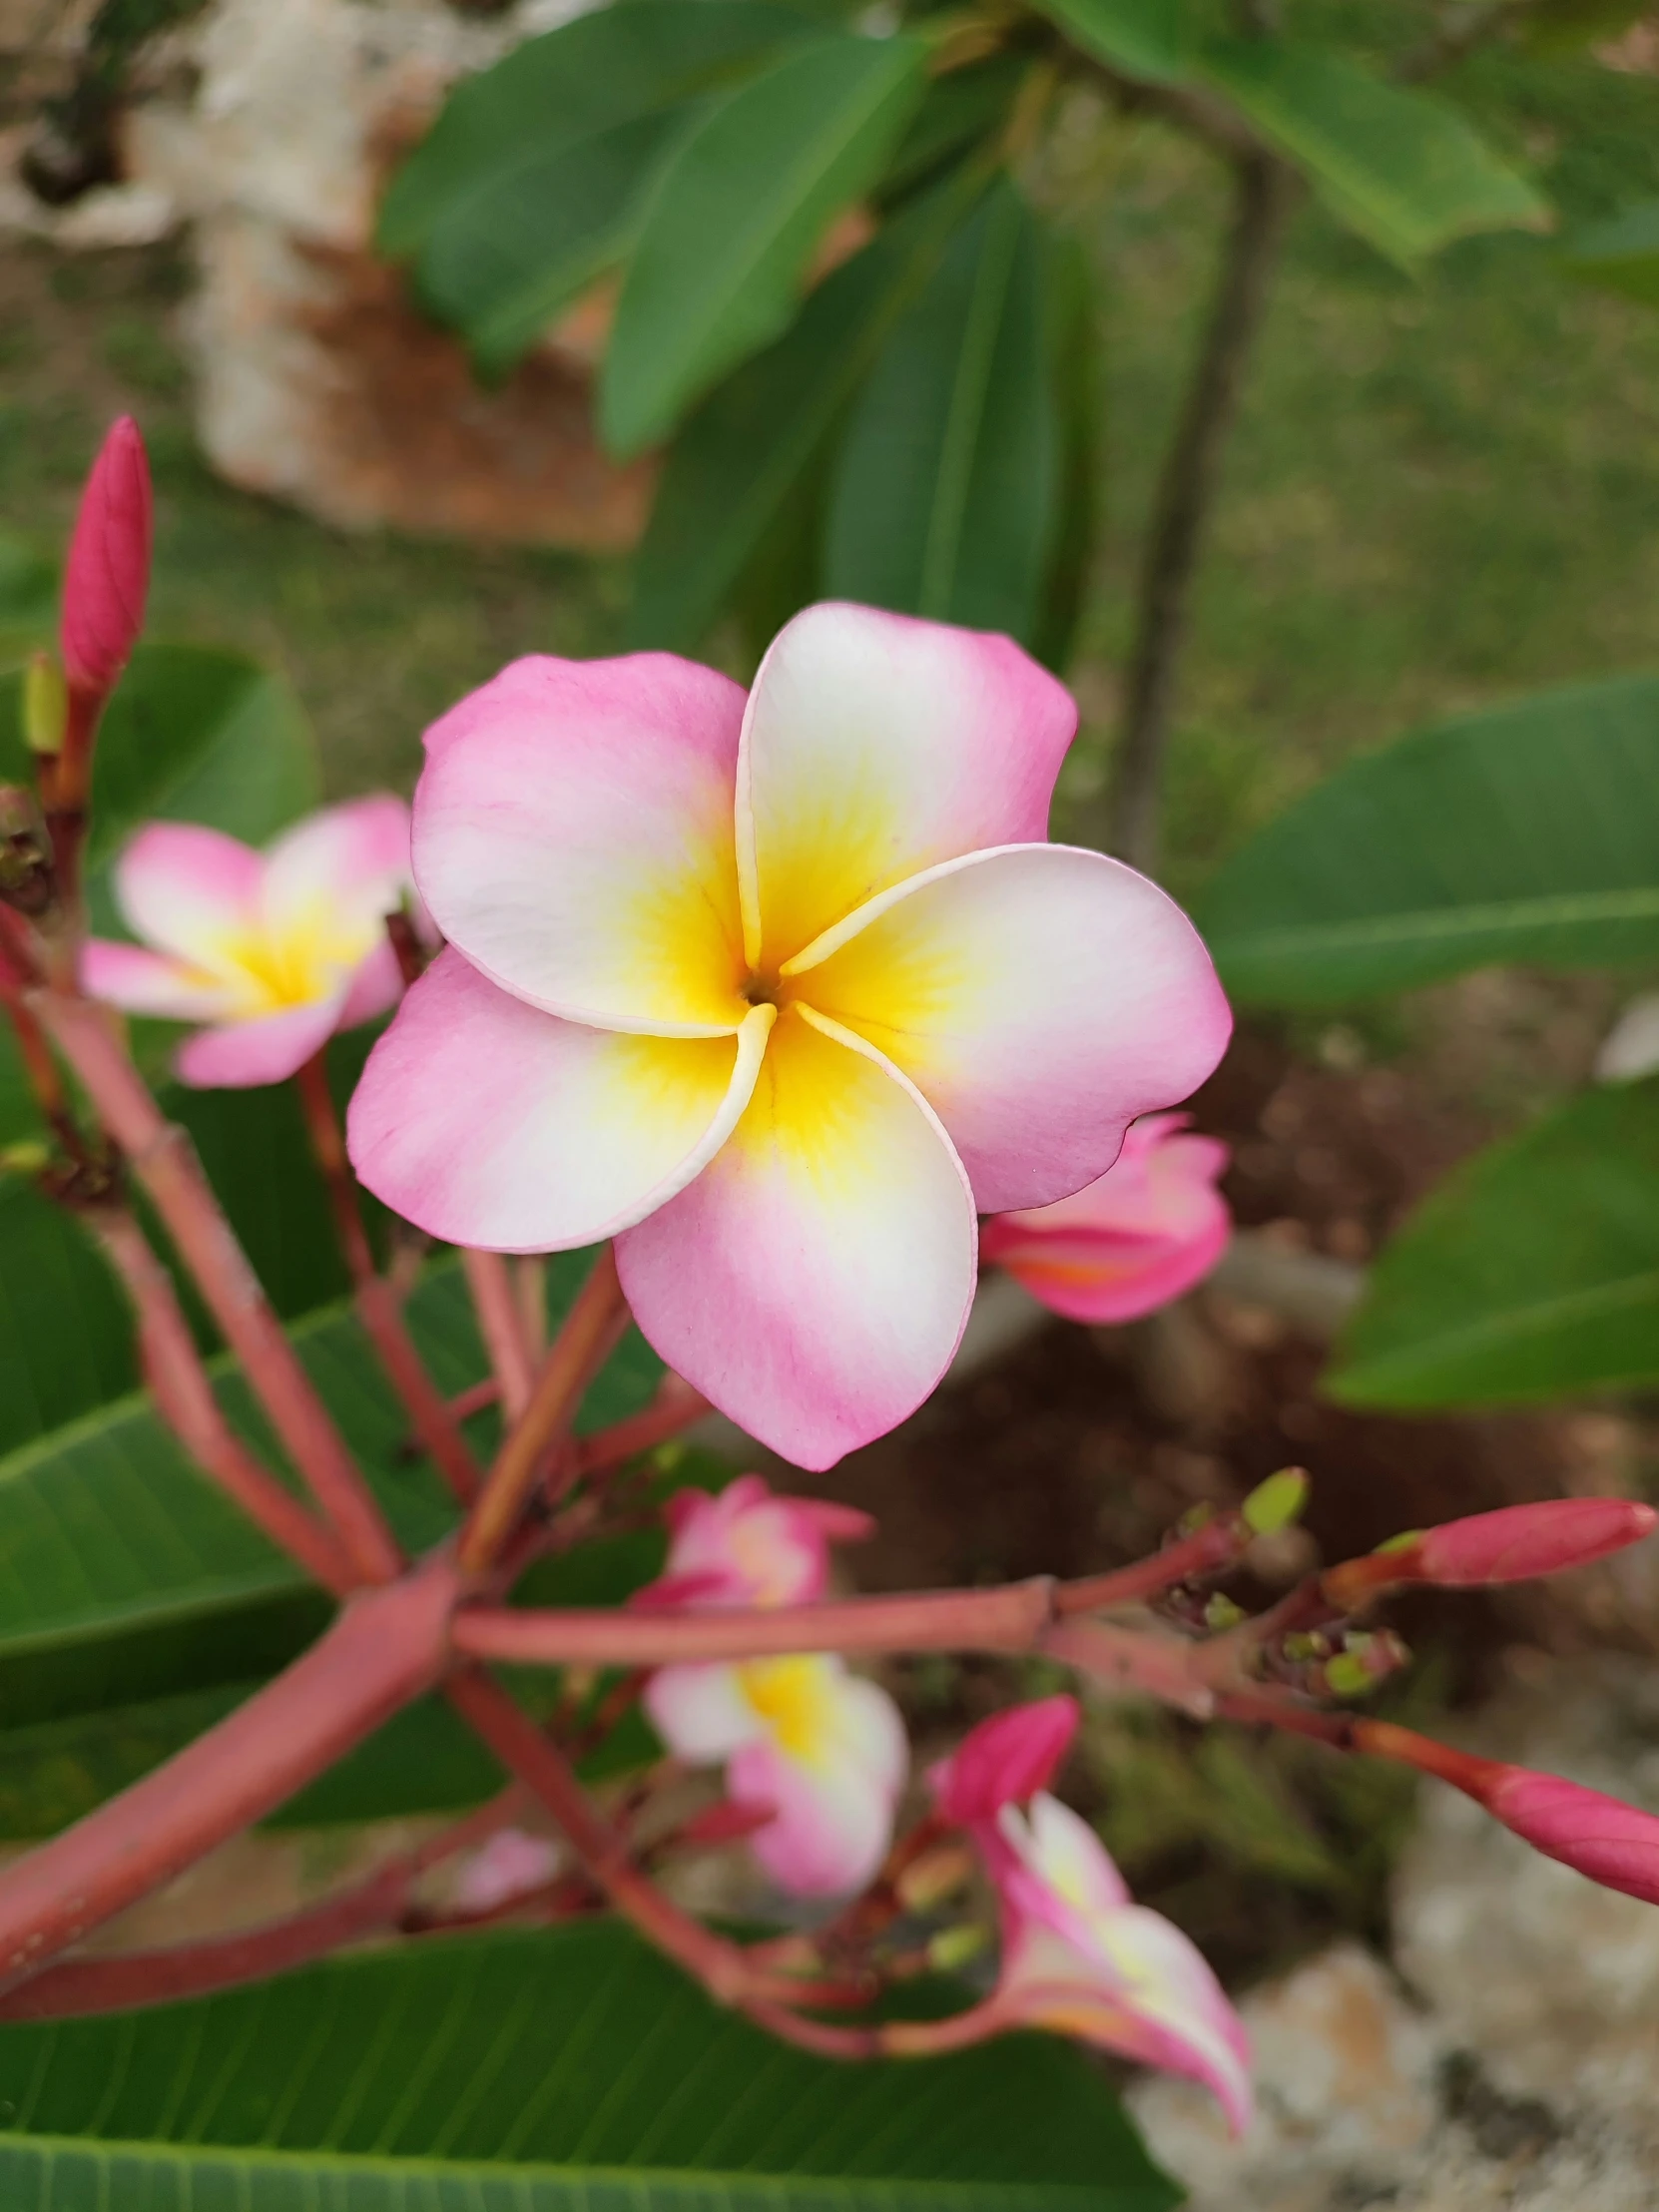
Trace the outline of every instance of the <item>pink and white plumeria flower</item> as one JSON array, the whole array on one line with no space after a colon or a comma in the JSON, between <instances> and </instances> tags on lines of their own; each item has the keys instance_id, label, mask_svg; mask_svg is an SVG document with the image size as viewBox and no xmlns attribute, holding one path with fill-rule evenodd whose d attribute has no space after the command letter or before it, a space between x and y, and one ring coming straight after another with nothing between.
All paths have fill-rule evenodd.
<instances>
[{"instance_id":1,"label":"pink and white plumeria flower","mask_svg":"<svg viewBox=\"0 0 1659 2212\"><path fill-rule=\"evenodd\" d=\"M1043 1206L1080 1188L1109 1166L1135 1116L1185 1097L1221 1056L1230 1016L1207 954L1184 914L1152 883L1104 855L1045 843L1052 784L1076 724L1070 695L1011 642L851 606L823 604L794 619L770 648L750 696L718 673L665 654L586 663L519 661L434 726L414 804L414 869L426 904L450 941L376 1048L349 1114L350 1154L365 1185L432 1235L477 1247L534 1253L614 1239L622 1285L643 1333L671 1366L745 1428L803 1466L822 1467L895 1424L929 1393L950 1361L974 1296L977 1211Z\"/></svg>"},{"instance_id":2,"label":"pink and white plumeria flower","mask_svg":"<svg viewBox=\"0 0 1659 2212\"><path fill-rule=\"evenodd\" d=\"M125 848L115 868L115 895L123 916L142 944L93 939L83 949L82 978L88 993L130 1012L203 1025L180 1048L175 1065L182 1080L197 1087L244 1087L277 1082L293 1074L336 1031L367 1020L395 1004L403 984L383 922L411 888L408 809L395 797L379 795L318 812L286 830L262 852L214 829L158 821L140 831Z\"/></svg>"},{"instance_id":3,"label":"pink and white plumeria flower","mask_svg":"<svg viewBox=\"0 0 1659 2212\"><path fill-rule=\"evenodd\" d=\"M1047 1207L1001 1214L982 1226L981 1258L1005 1269L1043 1304L1066 1318L1093 1324L1122 1323L1152 1312L1188 1291L1214 1268L1228 1245L1232 1225L1229 1207L1215 1185L1229 1161L1228 1147L1216 1140L1186 1133L1187 1116L1157 1113L1133 1124L1113 1167L1085 1188Z\"/></svg>"},{"instance_id":4,"label":"pink and white plumeria flower","mask_svg":"<svg viewBox=\"0 0 1659 2212\"><path fill-rule=\"evenodd\" d=\"M830 1502L774 1494L761 1475L745 1473L716 1495L692 1488L677 1492L665 1508L672 1539L664 1575L635 1594L633 1603L658 1608L774 1606L812 1602L825 1595L829 1578L829 1546L830 1542L863 1540L874 1532L873 1519L859 1510Z\"/></svg>"},{"instance_id":5,"label":"pink and white plumeria flower","mask_svg":"<svg viewBox=\"0 0 1659 2212\"><path fill-rule=\"evenodd\" d=\"M981 1725L931 1777L941 1812L973 1833L997 1890L1002 1920L1002 1966L991 2004L1012 2025L1040 2026L1088 2040L1137 2061L1201 2080L1215 2093L1235 2133L1243 2133L1251 2118L1250 2051L1245 2030L1204 1958L1186 1936L1163 1917L1134 1904L1121 1876L1090 1826L1043 1788L1069 1744L1079 1714L1074 1700L1063 1696L1004 1713Z\"/></svg>"},{"instance_id":6,"label":"pink and white plumeria flower","mask_svg":"<svg viewBox=\"0 0 1659 2212\"><path fill-rule=\"evenodd\" d=\"M908 1769L907 1745L896 1707L879 1687L855 1676L833 1655L800 1655L732 1663L696 1663L660 1669L647 1685L644 1704L663 1741L678 1755L694 1762L726 1762L728 1798L738 1808L771 1810L773 1817L749 1839L759 1861L779 1887L798 1896L844 1895L861 1887L877 1872L890 1840L894 1808ZM634 1600L654 1607L773 1606L814 1601L826 1593L829 1541L862 1538L872 1530L867 1515L829 1503L774 1495L760 1476L746 1474L717 1496L682 1490L668 1506L674 1536L665 1575Z\"/></svg>"}]
</instances>

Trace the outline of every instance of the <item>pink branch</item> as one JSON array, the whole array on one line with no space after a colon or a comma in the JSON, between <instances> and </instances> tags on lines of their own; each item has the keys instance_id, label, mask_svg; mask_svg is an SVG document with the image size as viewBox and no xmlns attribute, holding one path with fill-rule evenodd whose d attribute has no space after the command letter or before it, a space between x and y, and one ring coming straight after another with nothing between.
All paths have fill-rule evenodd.
<instances>
[{"instance_id":1,"label":"pink branch","mask_svg":"<svg viewBox=\"0 0 1659 2212\"><path fill-rule=\"evenodd\" d=\"M577 1479L609 1469L676 1436L710 1410L708 1399L672 1372L665 1379L652 1403L639 1413L576 1440L572 1450Z\"/></svg>"},{"instance_id":2,"label":"pink branch","mask_svg":"<svg viewBox=\"0 0 1659 2212\"><path fill-rule=\"evenodd\" d=\"M524 1414L506 1436L460 1539L461 1568L472 1577L486 1574L510 1538L535 1488L546 1453L565 1436L590 1382L620 1337L628 1316L610 1246L604 1247L543 1362Z\"/></svg>"},{"instance_id":3,"label":"pink branch","mask_svg":"<svg viewBox=\"0 0 1659 2212\"><path fill-rule=\"evenodd\" d=\"M98 1008L76 998L39 988L28 995L30 1006L86 1088L108 1132L122 1148L159 1213L268 1415L325 1516L342 1538L361 1577L386 1582L399 1572L402 1558L378 1507L272 1309L216 1201L185 1132L168 1124Z\"/></svg>"},{"instance_id":4,"label":"pink branch","mask_svg":"<svg viewBox=\"0 0 1659 2212\"><path fill-rule=\"evenodd\" d=\"M125 1285L136 1314L142 1364L159 1411L197 1462L266 1535L334 1595L344 1595L356 1582L350 1565L331 1529L324 1528L243 1443L224 1416L170 1279L129 1211L115 1207L91 1210L84 1216Z\"/></svg>"},{"instance_id":5,"label":"pink branch","mask_svg":"<svg viewBox=\"0 0 1659 2212\"><path fill-rule=\"evenodd\" d=\"M53 1956L279 1805L441 1678L448 1657L446 1627L457 1587L453 1565L440 1555L388 1587L363 1592L350 1601L318 1643L280 1676L171 1760L0 1875L0 1992L28 1978Z\"/></svg>"},{"instance_id":6,"label":"pink branch","mask_svg":"<svg viewBox=\"0 0 1659 2212\"><path fill-rule=\"evenodd\" d=\"M500 1254L466 1248L462 1253L463 1266L482 1337L497 1383L505 1418L512 1423L521 1417L529 1401L534 1380L534 1368L507 1264Z\"/></svg>"}]
</instances>

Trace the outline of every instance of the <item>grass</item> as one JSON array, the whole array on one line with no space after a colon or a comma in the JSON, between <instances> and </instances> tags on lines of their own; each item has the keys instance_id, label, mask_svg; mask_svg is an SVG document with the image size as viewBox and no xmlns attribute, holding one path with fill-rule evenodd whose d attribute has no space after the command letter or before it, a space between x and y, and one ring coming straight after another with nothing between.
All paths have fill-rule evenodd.
<instances>
[{"instance_id":1,"label":"grass","mask_svg":"<svg viewBox=\"0 0 1659 2212\"><path fill-rule=\"evenodd\" d=\"M1335 762L1424 718L1546 684L1659 661L1659 314L1567 283L1548 240L1502 238L1459 245L1412 280L1389 268L1311 204L1300 214L1252 374L1194 610L1171 775L1171 876L1186 887L1257 823ZM154 619L160 633L241 643L285 665L310 706L336 793L412 776L423 723L516 652L613 650L626 597L625 568L557 555L340 535L215 482L197 456L189 426L188 379L173 332L187 272L171 252L68 260L11 244L0 257L0 524L51 541L62 532L99 425L121 404L141 414L156 458L161 524ZM1128 632L1138 534L1204 295L1223 214L1221 181L1208 161L1153 125L1100 127L1096 117L1067 138L1055 163L1055 198L1090 241L1101 273L1106 350L1105 530L1076 670L1089 726L1068 786L1083 824L1103 778L1115 670ZM1456 85L1498 138L1534 164L1573 222L1659 190L1659 81L1502 56L1464 68ZM1380 38L1411 9L1378 11Z\"/></svg>"}]
</instances>

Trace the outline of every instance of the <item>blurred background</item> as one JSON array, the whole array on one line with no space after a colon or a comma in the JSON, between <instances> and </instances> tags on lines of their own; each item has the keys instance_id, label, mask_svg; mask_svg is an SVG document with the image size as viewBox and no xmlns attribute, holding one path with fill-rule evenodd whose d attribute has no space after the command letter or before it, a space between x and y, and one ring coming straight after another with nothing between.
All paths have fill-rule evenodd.
<instances>
[{"instance_id":1,"label":"blurred background","mask_svg":"<svg viewBox=\"0 0 1659 2212\"><path fill-rule=\"evenodd\" d=\"M654 217L579 221L592 178L524 166L560 129L566 0L0 0L0 664L15 665L50 619L52 556L105 423L130 410L148 439L159 498L153 637L249 653L290 685L313 729L328 796L413 783L423 725L512 656L676 644L747 676L774 622L822 589L1017 631L1066 675L1083 712L1054 832L1138 857L1221 933L1302 863L1268 838L1328 780L1420 729L1469 730L1483 766L1440 830L1479 868L1510 832L1549 876L1549 808L1515 831L1500 763L1528 734L1490 715L1552 688L1645 678L1659 658L1659 21L1606 0L1501 6L1291 0L1281 9L1068 0L1040 9L804 9L809 39L933 42L887 132L802 194L771 296L743 301L655 400L623 376L698 304L646 298ZM1659 1231L1605 1266L1568 1235L1535 1263L1631 1283L1646 1354L1519 1352L1504 1375L1367 1384L1364 1353L1427 1342L1404 1257L1355 1325L1370 1269L1428 1192L1500 1139L1579 1126L1600 1072L1645 1076L1659 942L1524 941L1354 987L1239 982L1239 1036L1192 1111L1233 1153L1224 1187L1241 1233L1210 1284L1144 1322L1101 1330L1053 1320L998 1279L951 1384L903 1429L819 1480L882 1519L852 1570L865 1589L1109 1566L1292 1461L1314 1476L1309 1522L1260 1563L1269 1584L1432 1518L1559 1492L1659 1495ZM1544 1870L1387 1773L1234 1735L1104 1706L1092 1714L1077 1790L1142 1898L1183 1922L1254 2004L1270 2117L1241 2189L1196 2101L1171 2083L1141 2095L1154 2145L1209 2205L1651 2203L1659 1938L1640 1909ZM1533 1595L1424 1605L1400 1622L1417 1657L1383 1707L1659 1804L1659 1570L1640 1553ZM712 522L752 495L721 454L795 434L776 400L796 332L798 393L844 338L830 310L962 178L964 197L780 479L789 493L729 552ZM1659 883L1659 699L1623 692L1618 748L1649 808L1597 797L1642 848L1607 860L1621 886ZM922 1738L1000 1700L1008 1671L929 1660L894 1681ZM989 363L956 464L904 420L948 417L981 340ZM1375 852L1401 834L1360 782L1331 832ZM1488 1233L1474 1200L1417 1267L1433 1275ZM969 521L943 586L937 558L950 465ZM1568 787L1579 777L1582 710L1551 722ZM707 559L713 579L694 608L663 588ZM622 50L571 62L613 84L636 65ZM1012 275L980 325L1002 223ZM1483 1203L1506 1219L1530 1201L1500 1178ZM910 504L895 453L933 471ZM926 507L913 571L892 553ZM1031 549L987 574L980 544ZM1437 848L1441 904L1467 896ZM1609 1202L1628 1230L1648 1185Z\"/></svg>"}]
</instances>

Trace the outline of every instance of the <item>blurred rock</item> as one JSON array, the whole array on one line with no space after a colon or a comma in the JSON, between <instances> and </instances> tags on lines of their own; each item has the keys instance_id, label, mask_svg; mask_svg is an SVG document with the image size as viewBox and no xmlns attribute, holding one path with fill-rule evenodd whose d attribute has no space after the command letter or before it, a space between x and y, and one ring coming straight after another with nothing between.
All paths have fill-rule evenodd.
<instances>
[{"instance_id":1,"label":"blurred rock","mask_svg":"<svg viewBox=\"0 0 1659 2212\"><path fill-rule=\"evenodd\" d=\"M480 388L458 343L409 306L402 277L375 259L370 246L376 199L397 156L420 137L454 79L576 10L560 0L485 19L463 17L439 0L219 0L193 35L198 82L191 100L144 103L127 118L123 155L130 186L158 194L192 223L201 277L186 330L198 368L199 431L212 464L239 486L288 500L330 523L602 550L628 546L642 528L652 478L649 464L616 469L595 448L589 410L592 347L545 348L498 388Z\"/></svg>"},{"instance_id":2,"label":"blurred rock","mask_svg":"<svg viewBox=\"0 0 1659 2212\"><path fill-rule=\"evenodd\" d=\"M1652 2212L1659 2186L1659 1910L1599 1888L1534 1853L1452 1791L1426 1790L1419 1830L1397 1874L1394 1927L1400 1985L1369 1954L1342 1944L1249 1998L1242 2008L1257 2047L1261 2113L1246 2144L1230 2147L1211 2103L1186 2084L1157 2077L1137 2083L1130 2100L1159 2158L1193 2190L1190 2212L1353 2212L1371 2204L1414 2212ZM1531 1653L1527 1687L1481 1716L1480 1748L1659 1808L1659 1669L1625 1658L1558 1664Z\"/></svg>"}]
</instances>

